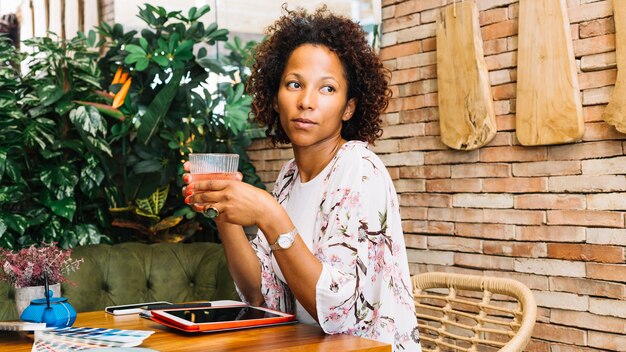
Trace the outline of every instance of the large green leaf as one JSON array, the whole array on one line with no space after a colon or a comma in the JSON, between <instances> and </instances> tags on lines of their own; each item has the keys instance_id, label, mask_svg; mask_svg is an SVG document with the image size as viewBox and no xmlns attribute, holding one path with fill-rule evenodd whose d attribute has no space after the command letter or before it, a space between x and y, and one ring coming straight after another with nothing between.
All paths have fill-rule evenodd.
<instances>
[{"instance_id":1,"label":"large green leaf","mask_svg":"<svg viewBox=\"0 0 626 352\"><path fill-rule=\"evenodd\" d=\"M144 115L141 118L141 124L137 131L137 137L140 142L146 145L156 133L163 118L166 114L173 100L177 93L184 70L178 69L173 72L172 78L169 81L154 98Z\"/></svg>"},{"instance_id":2,"label":"large green leaf","mask_svg":"<svg viewBox=\"0 0 626 352\"><path fill-rule=\"evenodd\" d=\"M62 199L74 196L74 189L79 180L76 172L65 165L45 169L41 174L41 180L46 187L56 199Z\"/></svg>"},{"instance_id":3,"label":"large green leaf","mask_svg":"<svg viewBox=\"0 0 626 352\"><path fill-rule=\"evenodd\" d=\"M30 225L28 221L25 217L18 214L13 214L4 212L0 212L0 220L11 230L16 233L20 235L24 234L24 233L29 226Z\"/></svg>"},{"instance_id":4,"label":"large green leaf","mask_svg":"<svg viewBox=\"0 0 626 352\"><path fill-rule=\"evenodd\" d=\"M135 202L139 210L146 214L157 216L164 205L169 191L169 184L164 186L157 189L150 197L142 199L136 199Z\"/></svg>"},{"instance_id":5,"label":"large green leaf","mask_svg":"<svg viewBox=\"0 0 626 352\"><path fill-rule=\"evenodd\" d=\"M44 204L50 208L53 213L57 215L67 219L71 221L73 218L76 211L76 202L74 198L69 197L58 200L53 200L48 198L42 199Z\"/></svg>"},{"instance_id":6,"label":"large green leaf","mask_svg":"<svg viewBox=\"0 0 626 352\"><path fill-rule=\"evenodd\" d=\"M107 130L106 121L102 118L100 114L96 108L91 106L86 107L84 106L79 106L79 107L71 111L69 117L76 127L82 130L95 137L99 134L106 136Z\"/></svg>"}]
</instances>

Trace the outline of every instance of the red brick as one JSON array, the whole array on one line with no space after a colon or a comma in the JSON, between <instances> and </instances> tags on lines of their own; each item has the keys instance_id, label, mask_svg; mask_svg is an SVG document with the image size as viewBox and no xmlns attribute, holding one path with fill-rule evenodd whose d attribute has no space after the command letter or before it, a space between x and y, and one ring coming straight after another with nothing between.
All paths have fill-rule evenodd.
<instances>
[{"instance_id":1,"label":"red brick","mask_svg":"<svg viewBox=\"0 0 626 352\"><path fill-rule=\"evenodd\" d=\"M531 147L533 148L518 146L513 146L511 147L504 147L482 148L480 150L480 162L511 162L534 161L540 161L547 160L547 147Z\"/></svg>"},{"instance_id":2,"label":"red brick","mask_svg":"<svg viewBox=\"0 0 626 352\"><path fill-rule=\"evenodd\" d=\"M527 243L503 241L485 241L483 244L483 253L490 255L499 255L513 257L532 257L537 258L546 256L546 243Z\"/></svg>"},{"instance_id":3,"label":"red brick","mask_svg":"<svg viewBox=\"0 0 626 352\"><path fill-rule=\"evenodd\" d=\"M428 209L423 207L401 207L400 210L402 218L403 219L427 220L427 213Z\"/></svg>"},{"instance_id":4,"label":"red brick","mask_svg":"<svg viewBox=\"0 0 626 352\"><path fill-rule=\"evenodd\" d=\"M589 346L603 349L613 351L626 351L626 334L611 334L600 332L593 331L589 331L588 336L588 344Z\"/></svg>"},{"instance_id":5,"label":"red brick","mask_svg":"<svg viewBox=\"0 0 626 352\"><path fill-rule=\"evenodd\" d=\"M481 26L483 26L494 23L498 22L502 22L508 19L508 12L506 7L499 7L501 8L496 8L484 11L479 11L479 22Z\"/></svg>"},{"instance_id":6,"label":"red brick","mask_svg":"<svg viewBox=\"0 0 626 352\"><path fill-rule=\"evenodd\" d=\"M518 29L518 23L517 19L513 19L486 25L481 28L481 33L483 40L489 40L517 35Z\"/></svg>"},{"instance_id":7,"label":"red brick","mask_svg":"<svg viewBox=\"0 0 626 352\"><path fill-rule=\"evenodd\" d=\"M416 193L402 193L399 198L399 202L401 206L412 206L435 207L447 207L451 206L452 199L452 195L442 194Z\"/></svg>"},{"instance_id":8,"label":"red brick","mask_svg":"<svg viewBox=\"0 0 626 352\"><path fill-rule=\"evenodd\" d=\"M598 158L620 155L622 155L622 146L620 141L602 141L600 142L590 142L582 144L581 143L558 146L552 146L548 148L548 160L576 160Z\"/></svg>"},{"instance_id":9,"label":"red brick","mask_svg":"<svg viewBox=\"0 0 626 352\"><path fill-rule=\"evenodd\" d=\"M392 71L391 75L391 79L390 84L396 84L409 82L413 81L417 81L420 77L420 72L421 68L408 68L410 69Z\"/></svg>"},{"instance_id":10,"label":"red brick","mask_svg":"<svg viewBox=\"0 0 626 352\"><path fill-rule=\"evenodd\" d=\"M554 194L525 194L523 195L516 195L514 199L516 209L585 209L585 195Z\"/></svg>"},{"instance_id":11,"label":"red brick","mask_svg":"<svg viewBox=\"0 0 626 352\"><path fill-rule=\"evenodd\" d=\"M560 210L547 210L547 223L550 225L572 225L600 227L624 227L624 216L622 213L618 213L606 211L561 210Z\"/></svg>"},{"instance_id":12,"label":"red brick","mask_svg":"<svg viewBox=\"0 0 626 352\"><path fill-rule=\"evenodd\" d=\"M626 299L626 285L604 281L581 278L553 277L550 277L550 290L555 291L566 292L599 297L605 297L619 299Z\"/></svg>"},{"instance_id":13,"label":"red brick","mask_svg":"<svg viewBox=\"0 0 626 352\"><path fill-rule=\"evenodd\" d=\"M538 162L517 163L513 164L513 175L518 177L541 176L571 175L578 175L582 173L580 161L542 161Z\"/></svg>"},{"instance_id":14,"label":"red brick","mask_svg":"<svg viewBox=\"0 0 626 352\"><path fill-rule=\"evenodd\" d=\"M589 278L612 281L626 282L626 265L611 264L586 263L587 278Z\"/></svg>"},{"instance_id":15,"label":"red brick","mask_svg":"<svg viewBox=\"0 0 626 352\"><path fill-rule=\"evenodd\" d=\"M427 229L427 233L432 234L452 235L454 232L454 223L450 222L436 221L427 221L427 225L426 223Z\"/></svg>"},{"instance_id":16,"label":"red brick","mask_svg":"<svg viewBox=\"0 0 626 352\"><path fill-rule=\"evenodd\" d=\"M611 1L600 1L594 3L583 5L571 7L568 9L568 16L571 23L577 23L611 16L613 14L613 10L611 5Z\"/></svg>"},{"instance_id":17,"label":"red brick","mask_svg":"<svg viewBox=\"0 0 626 352\"><path fill-rule=\"evenodd\" d=\"M436 49L436 38L426 38L421 40L422 45L422 49L424 52L435 51Z\"/></svg>"},{"instance_id":18,"label":"red brick","mask_svg":"<svg viewBox=\"0 0 626 352\"><path fill-rule=\"evenodd\" d=\"M448 148L441 140L441 138L437 136L419 136L421 137L407 138L398 141L398 145L397 150L399 152L414 151L439 150L447 150Z\"/></svg>"},{"instance_id":19,"label":"red brick","mask_svg":"<svg viewBox=\"0 0 626 352\"><path fill-rule=\"evenodd\" d=\"M492 87L492 94L494 101L510 99L515 97L516 95L516 83L507 83L509 84L504 84Z\"/></svg>"},{"instance_id":20,"label":"red brick","mask_svg":"<svg viewBox=\"0 0 626 352\"><path fill-rule=\"evenodd\" d=\"M464 223L456 222L454 231L455 235L465 237L483 238L492 239L511 240L515 239L515 225L499 224Z\"/></svg>"},{"instance_id":21,"label":"red brick","mask_svg":"<svg viewBox=\"0 0 626 352\"><path fill-rule=\"evenodd\" d=\"M427 237L422 235L406 234L405 233L404 238L406 247L411 248L422 249L426 249Z\"/></svg>"},{"instance_id":22,"label":"red brick","mask_svg":"<svg viewBox=\"0 0 626 352\"><path fill-rule=\"evenodd\" d=\"M617 73L617 69L611 69L607 70L595 71L583 73L578 74L579 86L581 90L586 89L596 88L614 85L616 81Z\"/></svg>"},{"instance_id":23,"label":"red brick","mask_svg":"<svg viewBox=\"0 0 626 352\"><path fill-rule=\"evenodd\" d=\"M426 165L437 164L462 163L472 163L477 162L479 158L479 154L478 150L460 152L451 150L446 150L442 151L438 151L426 152L424 161Z\"/></svg>"},{"instance_id":24,"label":"red brick","mask_svg":"<svg viewBox=\"0 0 626 352\"><path fill-rule=\"evenodd\" d=\"M480 253L482 248L482 241L480 240L470 239L451 236L429 236L427 242L429 250L446 250L460 252L467 252Z\"/></svg>"},{"instance_id":25,"label":"red brick","mask_svg":"<svg viewBox=\"0 0 626 352\"><path fill-rule=\"evenodd\" d=\"M589 106L583 107L583 111L584 121L587 122L594 122L603 121L602 115L607 106L603 105L596 105L594 106Z\"/></svg>"},{"instance_id":26,"label":"red brick","mask_svg":"<svg viewBox=\"0 0 626 352\"><path fill-rule=\"evenodd\" d=\"M550 324L536 323L533 332L533 337L554 342L559 342L584 346L586 345L586 333L584 330L566 327L554 324Z\"/></svg>"},{"instance_id":27,"label":"red brick","mask_svg":"<svg viewBox=\"0 0 626 352\"><path fill-rule=\"evenodd\" d=\"M399 112L399 119L401 124L410 123L422 122L433 121L438 121L439 117L438 108L428 107L430 108L422 108L415 110L404 110Z\"/></svg>"},{"instance_id":28,"label":"red brick","mask_svg":"<svg viewBox=\"0 0 626 352\"><path fill-rule=\"evenodd\" d=\"M413 41L411 42L407 42L386 47L380 49L379 57L384 61L396 58L410 55L422 52L422 46L420 41Z\"/></svg>"},{"instance_id":29,"label":"red brick","mask_svg":"<svg viewBox=\"0 0 626 352\"><path fill-rule=\"evenodd\" d=\"M583 56L607 52L614 51L615 49L615 34L606 34L606 35L576 40L573 41L574 54L577 58Z\"/></svg>"},{"instance_id":30,"label":"red brick","mask_svg":"<svg viewBox=\"0 0 626 352\"><path fill-rule=\"evenodd\" d=\"M515 120L515 115L513 114L507 114L509 115L504 115L496 116L496 123L498 130L498 132L505 131L513 131L516 129Z\"/></svg>"},{"instance_id":31,"label":"red brick","mask_svg":"<svg viewBox=\"0 0 626 352\"><path fill-rule=\"evenodd\" d=\"M428 165L426 166L408 166L400 168L400 178L424 178L428 179L449 178L450 176L450 165Z\"/></svg>"},{"instance_id":32,"label":"red brick","mask_svg":"<svg viewBox=\"0 0 626 352\"><path fill-rule=\"evenodd\" d=\"M486 56L485 58L486 66L489 71L502 69L505 68L512 68L517 66L517 52L506 52L501 54Z\"/></svg>"},{"instance_id":33,"label":"red brick","mask_svg":"<svg viewBox=\"0 0 626 352\"><path fill-rule=\"evenodd\" d=\"M497 192L520 193L545 192L547 191L547 178L517 178L513 177L511 178L492 178L483 180L482 191L485 192Z\"/></svg>"},{"instance_id":34,"label":"red brick","mask_svg":"<svg viewBox=\"0 0 626 352\"><path fill-rule=\"evenodd\" d=\"M437 72L436 65L429 65L431 66L426 66L419 68L419 74L422 79L426 79L435 78L437 77Z\"/></svg>"},{"instance_id":35,"label":"red brick","mask_svg":"<svg viewBox=\"0 0 626 352\"><path fill-rule=\"evenodd\" d=\"M557 226L518 226L516 229L516 239L519 241L537 241L560 242L585 242L585 227Z\"/></svg>"},{"instance_id":36,"label":"red brick","mask_svg":"<svg viewBox=\"0 0 626 352\"><path fill-rule=\"evenodd\" d=\"M483 218L483 211L480 209L451 208L430 208L428 211L428 220L432 220L449 222L482 222Z\"/></svg>"},{"instance_id":37,"label":"red brick","mask_svg":"<svg viewBox=\"0 0 626 352\"><path fill-rule=\"evenodd\" d=\"M402 229L404 233L405 237L405 241L407 241L407 234L412 233L426 233L426 225L427 221L423 220L403 220L402 223ZM426 240L424 240L424 249L425 248ZM407 243L407 247L409 247L408 245Z\"/></svg>"},{"instance_id":38,"label":"red brick","mask_svg":"<svg viewBox=\"0 0 626 352\"><path fill-rule=\"evenodd\" d=\"M510 270L511 272L514 268L514 260L511 258L507 258L495 256L490 256L478 254L460 253L454 253L454 264L463 267L487 269Z\"/></svg>"},{"instance_id":39,"label":"red brick","mask_svg":"<svg viewBox=\"0 0 626 352\"><path fill-rule=\"evenodd\" d=\"M419 17L418 13L400 17L397 16L384 21L382 27L383 34L385 33L402 29L415 26L418 22Z\"/></svg>"},{"instance_id":40,"label":"red brick","mask_svg":"<svg viewBox=\"0 0 626 352\"><path fill-rule=\"evenodd\" d=\"M468 165L451 165L451 178L472 178L495 177L511 177L511 166L508 164L472 164Z\"/></svg>"},{"instance_id":41,"label":"red brick","mask_svg":"<svg viewBox=\"0 0 626 352\"><path fill-rule=\"evenodd\" d=\"M530 225L538 225L544 223L544 212L542 211L514 210L508 209L484 209L484 222L493 223L513 224Z\"/></svg>"},{"instance_id":42,"label":"red brick","mask_svg":"<svg viewBox=\"0 0 626 352\"><path fill-rule=\"evenodd\" d=\"M429 192L455 193L460 192L481 192L481 179L437 179L435 180L426 180L426 191Z\"/></svg>"},{"instance_id":43,"label":"red brick","mask_svg":"<svg viewBox=\"0 0 626 352\"><path fill-rule=\"evenodd\" d=\"M501 39L496 39L483 42L483 52L485 56L487 56L504 53L504 52L508 51L507 44L507 40L504 38L499 38Z\"/></svg>"},{"instance_id":44,"label":"red brick","mask_svg":"<svg viewBox=\"0 0 626 352\"><path fill-rule=\"evenodd\" d=\"M572 260L579 261L589 261L605 263L624 263L624 247L615 246L582 244L550 243L548 243L548 256L551 258Z\"/></svg>"}]
</instances>

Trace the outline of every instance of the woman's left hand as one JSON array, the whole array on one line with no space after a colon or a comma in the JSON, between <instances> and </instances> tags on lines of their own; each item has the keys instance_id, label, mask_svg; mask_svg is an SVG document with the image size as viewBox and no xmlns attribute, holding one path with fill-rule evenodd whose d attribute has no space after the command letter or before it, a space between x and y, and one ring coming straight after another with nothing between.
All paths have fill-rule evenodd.
<instances>
[{"instance_id":1,"label":"woman's left hand","mask_svg":"<svg viewBox=\"0 0 626 352\"><path fill-rule=\"evenodd\" d=\"M194 210L201 213L210 208L215 208L220 214L215 218L215 222L226 222L244 226L259 225L260 221L265 218L275 210L282 208L269 193L246 183L241 182L242 176L239 172L235 180L224 180L210 179L203 175L193 174L184 174L183 179L187 185L183 191L186 197L185 202L191 205ZM184 167L185 171L189 171L189 162L185 162Z\"/></svg>"}]
</instances>

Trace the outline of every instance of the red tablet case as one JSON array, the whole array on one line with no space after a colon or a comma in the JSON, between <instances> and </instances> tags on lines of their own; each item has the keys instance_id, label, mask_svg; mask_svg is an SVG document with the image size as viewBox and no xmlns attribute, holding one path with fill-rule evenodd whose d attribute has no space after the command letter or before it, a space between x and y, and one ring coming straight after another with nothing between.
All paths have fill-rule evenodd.
<instances>
[{"instance_id":1,"label":"red tablet case","mask_svg":"<svg viewBox=\"0 0 626 352\"><path fill-rule=\"evenodd\" d=\"M279 325L297 322L294 315L290 314L285 316L243 320L226 321L209 323L197 323L188 326L174 320L169 317L162 314L162 311L158 310L153 310L151 319L163 325L187 332L211 332L235 330L257 327ZM239 307L243 306L234 305L232 306L208 307L206 308L213 309ZM288 314L269 309L262 308L269 311L284 314Z\"/></svg>"}]
</instances>

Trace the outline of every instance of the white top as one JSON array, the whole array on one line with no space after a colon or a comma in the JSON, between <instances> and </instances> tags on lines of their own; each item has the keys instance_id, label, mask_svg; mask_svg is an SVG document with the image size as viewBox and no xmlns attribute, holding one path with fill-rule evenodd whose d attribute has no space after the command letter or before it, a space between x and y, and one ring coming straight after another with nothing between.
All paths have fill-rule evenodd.
<instances>
[{"instance_id":1,"label":"white top","mask_svg":"<svg viewBox=\"0 0 626 352\"><path fill-rule=\"evenodd\" d=\"M392 181L382 161L363 142L351 141L344 144L326 168L317 177L305 184L299 182L297 166L294 160L287 162L279 174L273 193L278 202L286 209L311 252L322 264L322 271L316 286L316 305L318 320L322 329L329 334L351 334L392 344L394 351L421 351L407 258L397 197ZM260 231L258 236L250 242L258 257L261 270L261 289L268 308L297 314L300 321L312 320L295 300L279 270L264 235Z\"/></svg>"},{"instance_id":2,"label":"white top","mask_svg":"<svg viewBox=\"0 0 626 352\"><path fill-rule=\"evenodd\" d=\"M307 247L312 251L313 237L315 226L316 215L319 209L319 204L321 203L323 192L320 191L323 185L324 178L330 169L330 164L314 178L303 184L298 174L296 173L293 187L288 198L282 204L294 224ZM313 325L318 325L317 321L306 311L296 298L296 318L301 322ZM285 283L287 283L273 255L272 256L272 264L278 278Z\"/></svg>"}]
</instances>

